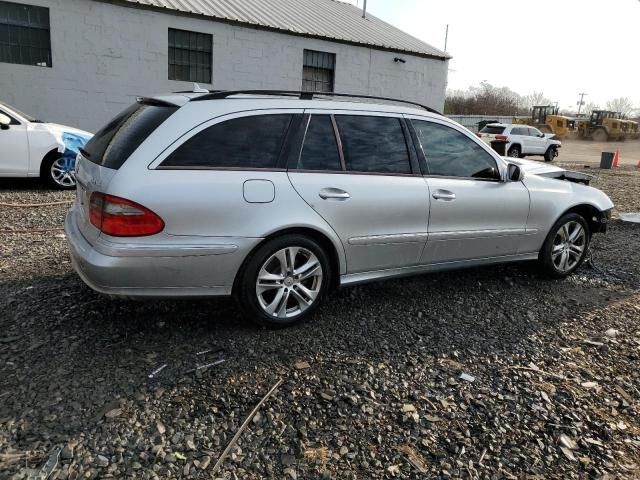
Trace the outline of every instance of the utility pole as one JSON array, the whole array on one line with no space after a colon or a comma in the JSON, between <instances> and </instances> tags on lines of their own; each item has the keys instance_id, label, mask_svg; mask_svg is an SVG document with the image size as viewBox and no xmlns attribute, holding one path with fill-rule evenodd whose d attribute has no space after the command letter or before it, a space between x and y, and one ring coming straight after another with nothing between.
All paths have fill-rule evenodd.
<instances>
[{"instance_id":1,"label":"utility pole","mask_svg":"<svg viewBox=\"0 0 640 480\"><path fill-rule=\"evenodd\" d=\"M449 24L447 24L446 27L445 40L444 47L444 51L446 54L447 48L448 38Z\"/></svg>"},{"instance_id":2,"label":"utility pole","mask_svg":"<svg viewBox=\"0 0 640 480\"><path fill-rule=\"evenodd\" d=\"M584 96L589 94L587 93L579 93L580 97L580 101L578 103L579 107L577 115L580 115L581 109L584 102L583 101Z\"/></svg>"},{"instance_id":3,"label":"utility pole","mask_svg":"<svg viewBox=\"0 0 640 480\"><path fill-rule=\"evenodd\" d=\"M363 9L362 18L366 18L366 12L367 4L367 0L364 0L363 7Z\"/></svg>"}]
</instances>

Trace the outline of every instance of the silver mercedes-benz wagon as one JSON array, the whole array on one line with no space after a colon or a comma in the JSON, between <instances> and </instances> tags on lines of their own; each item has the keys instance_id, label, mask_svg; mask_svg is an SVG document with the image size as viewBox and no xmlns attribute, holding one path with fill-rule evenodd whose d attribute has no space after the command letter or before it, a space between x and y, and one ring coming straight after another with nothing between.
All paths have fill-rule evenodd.
<instances>
[{"instance_id":1,"label":"silver mercedes-benz wagon","mask_svg":"<svg viewBox=\"0 0 640 480\"><path fill-rule=\"evenodd\" d=\"M573 272L585 258L592 233L604 231L613 205L603 192L588 186L590 176L522 159L503 159L467 129L426 107L405 102L322 94L264 91L227 91L210 93L183 93L140 99L101 129L79 153L76 167L77 197L64 223L76 272L92 288L105 294L135 297L169 297L233 295L244 312L259 323L280 326L292 324L311 314L334 288L375 280L440 270L535 259L552 275L560 278Z\"/></svg>"}]
</instances>

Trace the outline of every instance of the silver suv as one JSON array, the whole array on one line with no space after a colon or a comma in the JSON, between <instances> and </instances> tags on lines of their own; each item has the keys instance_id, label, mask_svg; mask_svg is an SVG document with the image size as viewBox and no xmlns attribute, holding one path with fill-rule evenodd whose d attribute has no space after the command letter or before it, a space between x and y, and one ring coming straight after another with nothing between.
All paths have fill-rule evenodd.
<instances>
[{"instance_id":1,"label":"silver suv","mask_svg":"<svg viewBox=\"0 0 640 480\"><path fill-rule=\"evenodd\" d=\"M311 314L334 288L380 279L469 266L538 259L553 276L565 277L584 260L592 233L603 231L613 205L605 194L586 185L591 177L531 161L501 158L471 132L430 109L383 100L358 102L333 95L284 92L220 92L178 94L140 99L99 131L77 156L77 199L68 213L65 226L74 267L86 284L104 294L140 297L170 297L234 295L244 312L259 323L278 326L292 324Z\"/></svg>"}]
</instances>

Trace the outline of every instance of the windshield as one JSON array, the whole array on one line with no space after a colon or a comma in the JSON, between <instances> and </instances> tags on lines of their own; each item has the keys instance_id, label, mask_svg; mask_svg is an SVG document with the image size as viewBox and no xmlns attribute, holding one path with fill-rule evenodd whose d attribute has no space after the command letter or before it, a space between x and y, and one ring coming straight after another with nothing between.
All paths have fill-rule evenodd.
<instances>
[{"instance_id":1,"label":"windshield","mask_svg":"<svg viewBox=\"0 0 640 480\"><path fill-rule=\"evenodd\" d=\"M505 128L506 127L502 126L487 125L479 132L481 133L496 134L501 134L504 132Z\"/></svg>"},{"instance_id":2,"label":"windshield","mask_svg":"<svg viewBox=\"0 0 640 480\"><path fill-rule=\"evenodd\" d=\"M21 116L26 120L30 122L41 122L41 121L17 109L16 108L5 103L0 101L0 106L4 107L9 110L10 110L20 116Z\"/></svg>"}]
</instances>

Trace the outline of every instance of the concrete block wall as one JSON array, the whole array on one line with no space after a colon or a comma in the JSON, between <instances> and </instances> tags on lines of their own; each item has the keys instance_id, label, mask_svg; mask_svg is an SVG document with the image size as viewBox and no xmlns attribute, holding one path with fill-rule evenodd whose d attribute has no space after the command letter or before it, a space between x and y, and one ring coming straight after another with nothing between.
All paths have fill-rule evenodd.
<instances>
[{"instance_id":1,"label":"concrete block wall","mask_svg":"<svg viewBox=\"0 0 640 480\"><path fill-rule=\"evenodd\" d=\"M393 97L417 101L441 110L444 104L448 62L338 43L231 25L205 19L122 6L91 0L11 0L20 3L45 6L50 9L52 68L0 63L0 100L41 119L71 125L94 132L120 111L133 102L135 97L191 89L192 83L168 80L168 28L174 28L213 34L212 83L202 87L216 89L255 88L301 90L304 48L336 53L335 91ZM394 62L395 57L403 58L407 63Z\"/></svg>"}]
</instances>

